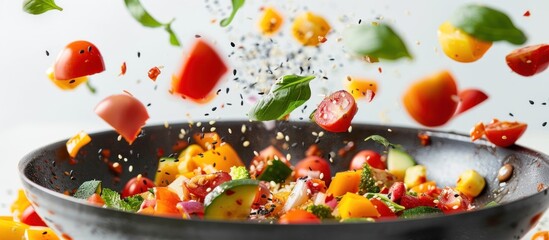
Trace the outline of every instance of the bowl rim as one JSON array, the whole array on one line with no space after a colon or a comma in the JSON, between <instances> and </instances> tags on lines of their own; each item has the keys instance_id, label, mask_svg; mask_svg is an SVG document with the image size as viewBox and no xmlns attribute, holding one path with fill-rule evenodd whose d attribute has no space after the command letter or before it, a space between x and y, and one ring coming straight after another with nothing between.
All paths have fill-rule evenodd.
<instances>
[{"instance_id":1,"label":"bowl rim","mask_svg":"<svg viewBox=\"0 0 549 240\"><path fill-rule=\"evenodd\" d=\"M445 215L438 215L418 218L404 219L399 218L386 220L377 222L349 222L343 223L330 221L319 224L271 224L271 222L243 221L235 221L204 219L186 219L171 217L141 214L123 211L116 209L101 207L92 204L88 204L85 200L66 195L42 186L30 180L25 174L25 170L29 163L36 159L30 158L48 147L65 143L69 139L64 139L51 143L47 144L33 150L22 157L18 164L19 175L24 184L23 187L27 184L38 190L59 200L66 201L90 209L98 210L103 215L122 214L127 219L133 218L147 220L153 219L175 223L191 223L239 225L248 225L253 226L260 225L283 226L291 227L292 226L318 226L323 227L329 226L373 224L379 226L387 224L393 225L397 223L402 224L407 222L414 223L425 221L450 221L461 216L466 215L472 217L479 215L494 214L500 212L502 207L511 208L520 208L520 203L526 200L536 198L547 194L549 186L536 193L519 198L513 201L500 203L494 207L481 208L474 210ZM398 131L412 131L423 132L432 136L454 140L497 149L502 147L496 146L485 139L480 139L474 142L470 142L470 137L465 134L452 131L448 131L426 128L418 128L403 126L378 124L360 123L355 123L352 127L368 127L385 128ZM513 145L506 148L539 158L544 164L549 166L549 155L521 145ZM228 121L217 121L227 124L258 123L241 120L230 120ZM115 130L103 130L89 133L89 135L113 134ZM146 126L142 129L144 130L159 128L164 128L166 124L154 124ZM303 121L275 121L287 124L296 124L301 125L310 123ZM169 123L170 126L189 124L184 122Z\"/></svg>"}]
</instances>

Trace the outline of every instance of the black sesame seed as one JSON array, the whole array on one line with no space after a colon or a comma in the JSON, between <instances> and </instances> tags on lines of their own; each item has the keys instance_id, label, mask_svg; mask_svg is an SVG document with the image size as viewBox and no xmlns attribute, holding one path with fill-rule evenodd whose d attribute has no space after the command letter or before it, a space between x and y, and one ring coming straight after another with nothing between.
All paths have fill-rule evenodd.
<instances>
[{"instance_id":1,"label":"black sesame seed","mask_svg":"<svg viewBox=\"0 0 549 240\"><path fill-rule=\"evenodd\" d=\"M214 107L210 110L212 111L216 111L217 109L217 107Z\"/></svg>"},{"instance_id":2,"label":"black sesame seed","mask_svg":"<svg viewBox=\"0 0 549 240\"><path fill-rule=\"evenodd\" d=\"M361 24L362 20L360 19L359 18L358 24Z\"/></svg>"},{"instance_id":3,"label":"black sesame seed","mask_svg":"<svg viewBox=\"0 0 549 240\"><path fill-rule=\"evenodd\" d=\"M547 124L547 122L543 122L542 125L544 128Z\"/></svg>"},{"instance_id":4,"label":"black sesame seed","mask_svg":"<svg viewBox=\"0 0 549 240\"><path fill-rule=\"evenodd\" d=\"M534 105L534 101L533 100L529 100L529 103L532 105Z\"/></svg>"},{"instance_id":5,"label":"black sesame seed","mask_svg":"<svg viewBox=\"0 0 549 240\"><path fill-rule=\"evenodd\" d=\"M45 52L47 57L48 55L49 57L49 51L46 50Z\"/></svg>"},{"instance_id":6,"label":"black sesame seed","mask_svg":"<svg viewBox=\"0 0 549 240\"><path fill-rule=\"evenodd\" d=\"M195 37L196 38L201 38L201 35L196 34Z\"/></svg>"},{"instance_id":7,"label":"black sesame seed","mask_svg":"<svg viewBox=\"0 0 549 240\"><path fill-rule=\"evenodd\" d=\"M228 94L230 90L230 88L226 88L226 94Z\"/></svg>"},{"instance_id":8,"label":"black sesame seed","mask_svg":"<svg viewBox=\"0 0 549 240\"><path fill-rule=\"evenodd\" d=\"M82 54L86 51L83 50L80 50L79 53Z\"/></svg>"},{"instance_id":9,"label":"black sesame seed","mask_svg":"<svg viewBox=\"0 0 549 240\"><path fill-rule=\"evenodd\" d=\"M513 117L514 117L514 114L513 113L509 113L510 116Z\"/></svg>"},{"instance_id":10,"label":"black sesame seed","mask_svg":"<svg viewBox=\"0 0 549 240\"><path fill-rule=\"evenodd\" d=\"M138 50L137 55L137 57L140 58L141 54Z\"/></svg>"},{"instance_id":11,"label":"black sesame seed","mask_svg":"<svg viewBox=\"0 0 549 240\"><path fill-rule=\"evenodd\" d=\"M235 43L233 42L229 43L231 44L231 47L235 47Z\"/></svg>"},{"instance_id":12,"label":"black sesame seed","mask_svg":"<svg viewBox=\"0 0 549 240\"><path fill-rule=\"evenodd\" d=\"M73 79L68 82L71 84L75 83L75 80Z\"/></svg>"},{"instance_id":13,"label":"black sesame seed","mask_svg":"<svg viewBox=\"0 0 549 240\"><path fill-rule=\"evenodd\" d=\"M151 105L151 103L147 103L147 107L150 107Z\"/></svg>"},{"instance_id":14,"label":"black sesame seed","mask_svg":"<svg viewBox=\"0 0 549 240\"><path fill-rule=\"evenodd\" d=\"M237 70L235 69L233 69L233 75L236 75L237 74Z\"/></svg>"}]
</instances>

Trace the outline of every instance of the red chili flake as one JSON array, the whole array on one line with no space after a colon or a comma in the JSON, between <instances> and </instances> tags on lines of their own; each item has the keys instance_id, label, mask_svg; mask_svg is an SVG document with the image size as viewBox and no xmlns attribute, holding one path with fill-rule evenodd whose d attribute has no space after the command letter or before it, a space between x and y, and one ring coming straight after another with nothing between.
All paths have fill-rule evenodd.
<instances>
[{"instance_id":1,"label":"red chili flake","mask_svg":"<svg viewBox=\"0 0 549 240\"><path fill-rule=\"evenodd\" d=\"M382 73L382 68L380 67L378 67L378 72L381 73Z\"/></svg>"},{"instance_id":2,"label":"red chili flake","mask_svg":"<svg viewBox=\"0 0 549 240\"><path fill-rule=\"evenodd\" d=\"M72 236L71 238L68 234L64 233L63 233L61 237L63 238L61 239L68 240L72 240Z\"/></svg>"},{"instance_id":3,"label":"red chili flake","mask_svg":"<svg viewBox=\"0 0 549 240\"><path fill-rule=\"evenodd\" d=\"M328 39L324 36L318 36L318 42L323 43L325 43L327 40Z\"/></svg>"},{"instance_id":4,"label":"red chili flake","mask_svg":"<svg viewBox=\"0 0 549 240\"><path fill-rule=\"evenodd\" d=\"M431 140L429 135L425 133L418 133L418 137L420 141L422 146L427 146L431 144Z\"/></svg>"},{"instance_id":5,"label":"red chili flake","mask_svg":"<svg viewBox=\"0 0 549 240\"><path fill-rule=\"evenodd\" d=\"M230 190L225 191L225 194L228 196L230 196L234 194L235 192L235 191L228 189Z\"/></svg>"},{"instance_id":6,"label":"red chili flake","mask_svg":"<svg viewBox=\"0 0 549 240\"><path fill-rule=\"evenodd\" d=\"M525 17L529 17L531 14L529 10L528 10L522 15Z\"/></svg>"},{"instance_id":7,"label":"red chili flake","mask_svg":"<svg viewBox=\"0 0 549 240\"><path fill-rule=\"evenodd\" d=\"M123 62L121 66L121 71L119 75L120 76L125 75L127 69L126 62Z\"/></svg>"},{"instance_id":8,"label":"red chili flake","mask_svg":"<svg viewBox=\"0 0 549 240\"><path fill-rule=\"evenodd\" d=\"M158 67L155 67L151 68L148 72L148 76L151 80L156 81L156 80L158 76L161 72L159 68Z\"/></svg>"},{"instance_id":9,"label":"red chili flake","mask_svg":"<svg viewBox=\"0 0 549 240\"><path fill-rule=\"evenodd\" d=\"M537 186L537 191L540 192L544 190L545 189L545 185L543 183L539 183Z\"/></svg>"}]
</instances>

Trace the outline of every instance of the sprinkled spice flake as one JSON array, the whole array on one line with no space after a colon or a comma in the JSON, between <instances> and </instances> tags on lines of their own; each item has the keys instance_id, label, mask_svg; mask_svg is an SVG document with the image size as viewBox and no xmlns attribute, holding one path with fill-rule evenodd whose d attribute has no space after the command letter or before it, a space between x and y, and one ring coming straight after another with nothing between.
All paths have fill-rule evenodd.
<instances>
[{"instance_id":1,"label":"sprinkled spice flake","mask_svg":"<svg viewBox=\"0 0 549 240\"><path fill-rule=\"evenodd\" d=\"M50 54L48 50L45 51L46 55L47 56L51 55Z\"/></svg>"},{"instance_id":2,"label":"sprinkled spice flake","mask_svg":"<svg viewBox=\"0 0 549 240\"><path fill-rule=\"evenodd\" d=\"M523 16L526 17L530 17L531 15L530 11L528 10L525 12L524 12Z\"/></svg>"}]
</instances>

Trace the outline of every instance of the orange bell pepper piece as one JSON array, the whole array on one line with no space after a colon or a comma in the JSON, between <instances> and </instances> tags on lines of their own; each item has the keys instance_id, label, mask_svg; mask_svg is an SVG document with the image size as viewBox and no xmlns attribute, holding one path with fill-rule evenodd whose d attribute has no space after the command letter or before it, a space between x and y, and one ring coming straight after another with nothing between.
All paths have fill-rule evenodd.
<instances>
[{"instance_id":1,"label":"orange bell pepper piece","mask_svg":"<svg viewBox=\"0 0 549 240\"><path fill-rule=\"evenodd\" d=\"M54 233L52 229L45 227L38 227L32 226L25 230L25 240L59 240L59 237Z\"/></svg>"},{"instance_id":2,"label":"orange bell pepper piece","mask_svg":"<svg viewBox=\"0 0 549 240\"><path fill-rule=\"evenodd\" d=\"M338 212L342 219L357 218L362 218L371 217L376 218L380 216L379 212L377 210L373 204L365 197L361 196L357 194L348 192L342 198L337 206Z\"/></svg>"},{"instance_id":3,"label":"orange bell pepper piece","mask_svg":"<svg viewBox=\"0 0 549 240\"><path fill-rule=\"evenodd\" d=\"M22 214L31 204L27 198L25 194L24 190L20 189L19 188L16 200L14 201L10 207L10 211L12 214L14 220L18 220L20 219Z\"/></svg>"},{"instance_id":4,"label":"orange bell pepper piece","mask_svg":"<svg viewBox=\"0 0 549 240\"><path fill-rule=\"evenodd\" d=\"M215 132L211 132L209 133L198 133L194 134L193 138L196 142L199 145L205 150L210 150L210 149L219 147L221 145L222 141L221 137L216 133Z\"/></svg>"},{"instance_id":5,"label":"orange bell pepper piece","mask_svg":"<svg viewBox=\"0 0 549 240\"><path fill-rule=\"evenodd\" d=\"M332 180L327 191L327 195L331 194L335 197L341 196L349 192L354 193L358 192L359 188L360 181L361 175L361 171L346 171L344 172L338 172Z\"/></svg>"},{"instance_id":6,"label":"orange bell pepper piece","mask_svg":"<svg viewBox=\"0 0 549 240\"><path fill-rule=\"evenodd\" d=\"M192 161L196 163L201 169L207 173L212 173L220 171L229 173L232 166L244 166L242 161L236 152L230 144L224 143L214 149L211 149L203 153L193 157Z\"/></svg>"},{"instance_id":7,"label":"orange bell pepper piece","mask_svg":"<svg viewBox=\"0 0 549 240\"><path fill-rule=\"evenodd\" d=\"M84 146L90 142L91 142L91 138L88 134L83 131L81 131L67 141L66 146L68 152L70 156L74 158L78 153L79 150Z\"/></svg>"}]
</instances>

